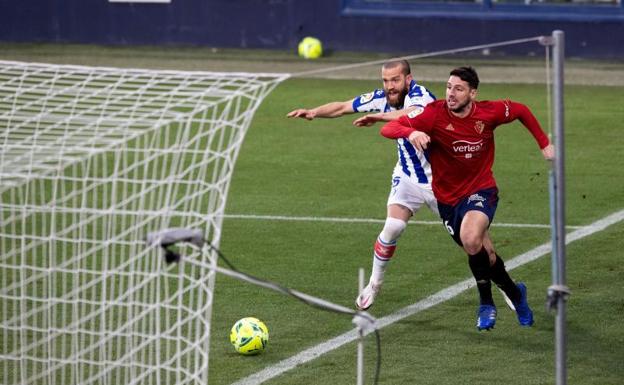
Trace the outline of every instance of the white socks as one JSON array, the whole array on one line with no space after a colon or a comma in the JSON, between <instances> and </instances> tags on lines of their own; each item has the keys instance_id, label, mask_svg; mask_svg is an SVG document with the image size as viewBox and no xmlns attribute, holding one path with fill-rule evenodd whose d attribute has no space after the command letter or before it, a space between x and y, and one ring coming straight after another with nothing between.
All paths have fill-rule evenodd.
<instances>
[{"instance_id":1,"label":"white socks","mask_svg":"<svg viewBox=\"0 0 624 385\"><path fill-rule=\"evenodd\" d=\"M374 249L372 269L370 280L372 282L376 285L380 285L383 281L386 267L393 255L396 248L397 240L405 229L407 225L406 221L391 217L387 217L384 226L375 243Z\"/></svg>"}]
</instances>

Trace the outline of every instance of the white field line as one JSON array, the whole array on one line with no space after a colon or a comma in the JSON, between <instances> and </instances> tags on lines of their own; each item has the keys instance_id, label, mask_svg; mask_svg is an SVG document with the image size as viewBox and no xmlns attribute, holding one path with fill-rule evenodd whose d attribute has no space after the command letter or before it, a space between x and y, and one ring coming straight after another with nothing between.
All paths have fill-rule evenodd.
<instances>
[{"instance_id":1,"label":"white field line","mask_svg":"<svg viewBox=\"0 0 624 385\"><path fill-rule=\"evenodd\" d=\"M386 219L362 218L326 217L296 216L266 215L233 214L226 214L222 217L230 219L268 220L283 221L297 221L347 223L378 223L383 224ZM505 223L498 223L494 222L491 226L496 227L525 228L551 228L550 224L527 224ZM440 221L428 221L410 220L408 224L429 225L442 225ZM584 228L584 226L565 226L569 229L579 229Z\"/></svg>"},{"instance_id":2,"label":"white field line","mask_svg":"<svg viewBox=\"0 0 624 385\"><path fill-rule=\"evenodd\" d=\"M276 377L291 369L317 358L348 343L355 341L360 337L354 329L301 352L240 380L231 385L248 385L259 384ZM396 322L451 299L476 285L472 277L442 290L418 302L403 308L394 313L377 320L377 328L380 329ZM603 230L612 225L624 220L624 210L620 210L593 223L570 233L566 234L566 245ZM506 268L510 270L533 261L552 251L552 243L545 243L506 262Z\"/></svg>"}]
</instances>

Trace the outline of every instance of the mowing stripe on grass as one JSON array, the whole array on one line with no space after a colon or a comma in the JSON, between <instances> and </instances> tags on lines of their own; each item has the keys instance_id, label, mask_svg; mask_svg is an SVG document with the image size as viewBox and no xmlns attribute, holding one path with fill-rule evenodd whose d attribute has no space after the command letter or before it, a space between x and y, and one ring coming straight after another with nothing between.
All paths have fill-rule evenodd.
<instances>
[{"instance_id":1,"label":"mowing stripe on grass","mask_svg":"<svg viewBox=\"0 0 624 385\"><path fill-rule=\"evenodd\" d=\"M264 215L238 214L225 214L223 218L234 219L267 220L286 221L298 221L346 223L385 223L385 219L363 218L324 217L298 216ZM527 228L550 228L550 224L526 224L504 223L495 223L491 224L494 227ZM428 221L410 220L407 224L432 225L441 225L441 221ZM577 229L584 228L584 226L565 226L569 229Z\"/></svg>"},{"instance_id":2,"label":"mowing stripe on grass","mask_svg":"<svg viewBox=\"0 0 624 385\"><path fill-rule=\"evenodd\" d=\"M246 385L259 384L276 377L297 366L306 363L359 338L358 332L354 329L303 351L236 382L232 385ZM378 330L450 299L475 286L474 278L470 278L446 288L418 302L401 309L396 312L377 320ZM603 230L612 225L624 220L624 210L620 210L589 225L581 228L570 233L566 234L566 244L568 244ZM550 252L552 248L550 241L522 254L521 254L506 262L506 268L510 270L533 261Z\"/></svg>"}]
</instances>

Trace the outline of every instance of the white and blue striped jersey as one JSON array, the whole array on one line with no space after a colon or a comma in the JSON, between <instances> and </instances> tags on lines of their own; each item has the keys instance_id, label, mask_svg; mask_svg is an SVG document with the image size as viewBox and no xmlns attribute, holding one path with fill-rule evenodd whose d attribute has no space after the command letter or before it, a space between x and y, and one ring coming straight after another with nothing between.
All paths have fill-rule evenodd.
<instances>
[{"instance_id":1,"label":"white and blue striped jersey","mask_svg":"<svg viewBox=\"0 0 624 385\"><path fill-rule=\"evenodd\" d=\"M431 184L431 167L427 158L427 154L419 151L405 138L397 138L398 160L395 170L395 175L398 171L409 177L412 181L423 184ZM397 110L388 104L384 90L377 89L372 92L361 95L353 100L352 106L355 112L387 112ZM412 80L410 84L409 92L405 97L404 104L404 108L414 106L424 107L435 100L435 97L429 90Z\"/></svg>"}]
</instances>

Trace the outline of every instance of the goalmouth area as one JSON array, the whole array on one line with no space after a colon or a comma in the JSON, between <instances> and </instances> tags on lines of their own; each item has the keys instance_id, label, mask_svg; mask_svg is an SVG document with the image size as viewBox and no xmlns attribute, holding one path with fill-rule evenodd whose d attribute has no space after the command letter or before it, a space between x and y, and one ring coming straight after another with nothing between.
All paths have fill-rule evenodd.
<instances>
[{"instance_id":1,"label":"goalmouth area","mask_svg":"<svg viewBox=\"0 0 624 385\"><path fill-rule=\"evenodd\" d=\"M369 130L352 127L348 118L308 122L285 119L287 111L335 100L346 100L380 86L378 65L366 69L284 80L266 98L249 124L249 131L238 156L226 205L209 216L213 202L188 188L169 195L192 203L171 202L189 213L170 221L159 207L168 193L152 193L152 206L141 214L154 228L173 223L191 227L223 221L223 229L206 235L218 239L222 250L241 270L350 307L357 291L357 268L370 266L372 240L381 228L375 221L308 221L304 218L383 219L391 168L396 161L393 144L379 137L377 126ZM119 341L109 347L122 351L125 341L145 339L144 361L133 370L155 366L158 374L140 377L129 371L123 383L185 383L231 384L267 370L353 329L350 319L312 310L295 301L219 276L215 283L210 342L210 375L167 372L175 360L201 372L201 360L208 357L205 339L192 340L198 334L168 333L193 316L203 298L194 297L179 319L168 301L158 315L152 301L172 294L156 281L146 284L129 302L146 311L131 334L89 333L87 340L103 336ZM554 347L553 314L543 310L551 269L547 256L516 267L515 275L528 283L530 300L536 314L536 327L521 331L499 297L501 312L495 331L478 334L474 329L475 294L470 290L387 325L382 334L381 383L463 384L489 383L490 375L512 385L554 383ZM624 177L618 154L624 142L615 128L624 117L614 105L624 90L624 65L618 62L566 62L567 176L568 205L566 223L573 234L588 231L589 225L624 208L620 182ZM621 280L622 221L618 219L611 226L573 242L570 251L570 383L605 385L624 377L620 362L624 352L624 334L619 326L624 313L620 298ZM382 58L378 55L337 54L312 62L295 58L294 53L245 50L178 49L35 45L6 45L0 59L113 67L170 70L298 73ZM496 176L500 183L502 204L492 229L497 246L508 259L548 244L548 168L522 126L511 125L498 131ZM469 278L464 258L430 214L422 212L405 232L382 295L372 312L379 320L389 319L406 308L422 306L433 296ZM543 59L511 58L482 53L412 61L416 79L442 97L448 71L455 65L474 64L483 80L482 98L509 97L529 104L544 125L548 118ZM148 283L153 271L165 271L164 277L170 284L186 273L191 286L201 287L201 272L163 266L156 250L143 250L141 222L131 226L128 218L103 220L115 239L115 231L135 233L136 239L116 249L130 258L109 259L109 264L132 264L136 270L108 278L92 287L83 280L82 308L64 304L20 342L0 332L1 346L15 347L57 327L70 333L68 351L77 351L74 317L96 308L100 292L123 296L108 305L126 308L124 293L134 273ZM115 169L144 176L157 185L170 176L172 160L162 160L138 171L128 164L148 154L148 143L187 143L193 146L187 165L211 142L207 137L189 141L182 126L171 127L162 138L136 139L142 150L107 167L107 158L80 167L93 171L89 178L112 181ZM295 365L282 375L265 379L271 384L355 382L355 344L350 342L332 352ZM243 357L234 353L226 338L232 323L243 316L256 316L267 323L271 337L267 351L258 357ZM88 359L66 362L76 368L65 380L92 379L94 383L114 383L118 378L97 375L88 367L97 364ZM122 183L111 189L77 191L75 202L135 191L127 197L141 196L140 191ZM64 246L54 252L57 262L71 261L71 255L88 255L89 249ZM366 380L372 379L376 356L372 339L366 339ZM2 302L3 326L10 326L23 309ZM500 362L483 377L483 362L473 357L514 357L514 362ZM23 192L25 196L49 198L47 181ZM42 376L29 377L36 383L53 384L56 380L42 362ZM42 355L63 352L48 339L35 354ZM132 134L122 127L130 113L108 125L122 136ZM74 236L94 234L87 220L84 228L61 240L71 246ZM198 165L198 188L215 167ZM156 351L151 344L160 331L168 342ZM76 268L89 272L99 262L83 260ZM76 173L63 187L69 191L82 182ZM47 282L39 288L50 295L63 290ZM216 107L216 115L248 103L234 101L230 107ZM113 318L92 319L93 326L104 328ZM14 384L12 374L2 371L0 384ZM232 166L234 162L215 152L214 160ZM54 272L56 278L68 277L66 265ZM45 222L43 214L39 224L49 230L60 223ZM20 238L33 228L19 223ZM67 213L80 221L89 211ZM168 329L155 326L164 315ZM12 250L7 247L0 258L10 258ZM101 354L109 348L105 343L97 345ZM5 227L14 217L2 216ZM3 274L3 286L13 279ZM3 195L3 204L16 196ZM39 250L52 245L44 240ZM184 106L175 113L189 112Z\"/></svg>"}]
</instances>

